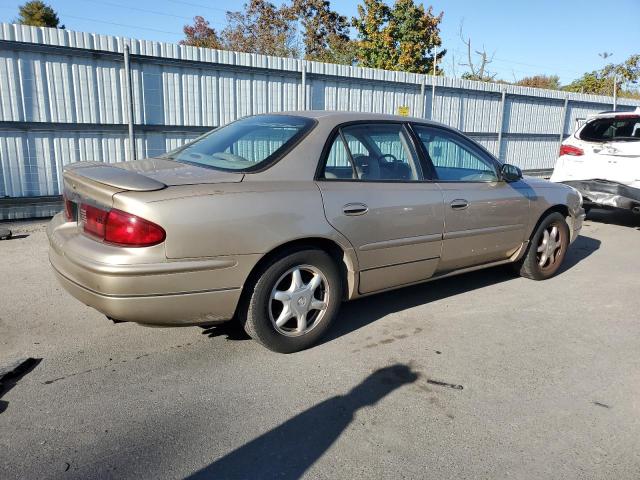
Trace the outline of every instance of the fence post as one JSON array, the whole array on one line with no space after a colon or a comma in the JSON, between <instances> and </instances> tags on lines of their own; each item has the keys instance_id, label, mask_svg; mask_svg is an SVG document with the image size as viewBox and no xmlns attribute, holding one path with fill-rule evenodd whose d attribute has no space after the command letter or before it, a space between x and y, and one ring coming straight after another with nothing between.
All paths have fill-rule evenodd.
<instances>
[{"instance_id":1,"label":"fence post","mask_svg":"<svg viewBox=\"0 0 640 480\"><path fill-rule=\"evenodd\" d=\"M431 112L430 119L433 120L435 109L435 87L436 80L437 52L437 47L434 47L433 68L433 72L432 91Z\"/></svg>"},{"instance_id":2,"label":"fence post","mask_svg":"<svg viewBox=\"0 0 640 480\"><path fill-rule=\"evenodd\" d=\"M435 92L436 88L435 83L436 76L435 78L435 74L432 78L432 86L431 105L430 120L434 120L435 104Z\"/></svg>"},{"instance_id":3,"label":"fence post","mask_svg":"<svg viewBox=\"0 0 640 480\"><path fill-rule=\"evenodd\" d=\"M420 96L421 108L420 117L422 118L426 118L426 107L425 102L426 98L425 95L426 79L426 75L422 75L422 77L420 87Z\"/></svg>"},{"instance_id":4,"label":"fence post","mask_svg":"<svg viewBox=\"0 0 640 480\"><path fill-rule=\"evenodd\" d=\"M125 80L125 90L126 88L125 101L127 102L128 122L128 130L129 146L128 150L129 156L129 160L136 160L136 149L134 131L134 120L133 97L131 77L130 58L130 48L128 44L124 46L124 58Z\"/></svg>"},{"instance_id":5,"label":"fence post","mask_svg":"<svg viewBox=\"0 0 640 480\"><path fill-rule=\"evenodd\" d=\"M567 95L564 101L563 109L561 117L561 121L559 139L560 144L563 142L564 138L564 131L566 123L568 110L568 104L569 100Z\"/></svg>"},{"instance_id":6,"label":"fence post","mask_svg":"<svg viewBox=\"0 0 640 480\"><path fill-rule=\"evenodd\" d=\"M307 110L307 106L306 85L306 62L303 60L301 60L301 101L299 101L299 108L302 110Z\"/></svg>"},{"instance_id":7,"label":"fence post","mask_svg":"<svg viewBox=\"0 0 640 480\"><path fill-rule=\"evenodd\" d=\"M500 161L501 157L502 149L503 124L504 115L506 102L506 92L503 86L501 93L501 98L500 111L498 117L497 123L498 133L498 138L497 157Z\"/></svg>"}]
</instances>

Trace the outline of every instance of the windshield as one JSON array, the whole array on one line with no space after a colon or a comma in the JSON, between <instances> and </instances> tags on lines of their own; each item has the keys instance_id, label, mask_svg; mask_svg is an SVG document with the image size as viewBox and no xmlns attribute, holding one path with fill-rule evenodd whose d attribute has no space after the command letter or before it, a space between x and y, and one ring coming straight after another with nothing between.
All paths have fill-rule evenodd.
<instances>
[{"instance_id":1,"label":"windshield","mask_svg":"<svg viewBox=\"0 0 640 480\"><path fill-rule=\"evenodd\" d=\"M632 116L627 118L605 118L595 120L586 124L580 134L581 140L596 142L623 141L640 141L640 117Z\"/></svg>"},{"instance_id":2,"label":"windshield","mask_svg":"<svg viewBox=\"0 0 640 480\"><path fill-rule=\"evenodd\" d=\"M228 171L250 171L262 168L277 160L285 151L311 129L314 124L313 120L303 117L283 115L261 115L241 119L211 132L180 148L168 153L165 157L175 161Z\"/></svg>"}]
</instances>

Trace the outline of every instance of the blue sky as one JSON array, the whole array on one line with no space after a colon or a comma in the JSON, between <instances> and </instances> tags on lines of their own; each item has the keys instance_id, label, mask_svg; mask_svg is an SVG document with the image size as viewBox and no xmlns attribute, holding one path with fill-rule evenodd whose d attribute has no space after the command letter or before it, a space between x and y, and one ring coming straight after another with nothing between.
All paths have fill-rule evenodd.
<instances>
[{"instance_id":1,"label":"blue sky","mask_svg":"<svg viewBox=\"0 0 640 480\"><path fill-rule=\"evenodd\" d=\"M445 11L441 29L444 45L448 50L444 65L446 75L463 74L464 67L459 66L465 54L464 46L458 36L460 22L464 21L465 34L471 38L474 45L495 54L495 59L488 69L507 81L538 73L558 74L564 84L586 72L604 65L597 53L605 51L614 53L609 61L620 62L633 53L640 53L640 0L618 0L609 4L593 0L545 0L529 1L513 0L509 2L493 0L435 0L424 4L431 4L436 12ZM49 0L50 4L58 11L63 22L69 29L171 42L176 42L182 38L182 27L196 15L203 15L217 29L224 27L225 11L239 8L244 1L200 0ZM17 7L25 1L1 0L0 5L0 21L9 21L17 16ZM331 0L333 7L344 15L356 15L358 0Z\"/></svg>"}]
</instances>

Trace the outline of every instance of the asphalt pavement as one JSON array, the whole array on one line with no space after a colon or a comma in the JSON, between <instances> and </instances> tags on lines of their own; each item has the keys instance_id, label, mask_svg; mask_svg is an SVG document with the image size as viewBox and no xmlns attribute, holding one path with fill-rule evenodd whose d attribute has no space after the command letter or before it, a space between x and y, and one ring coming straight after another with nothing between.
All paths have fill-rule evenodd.
<instances>
[{"instance_id":1,"label":"asphalt pavement","mask_svg":"<svg viewBox=\"0 0 640 480\"><path fill-rule=\"evenodd\" d=\"M9 371L0 390L0 478L26 478L223 478L412 479L581 478L640 479L640 217L594 211L569 253L560 275L542 283L515 277L508 268L494 268L345 303L328 337L313 349L290 355L275 354L257 345L232 325L205 329L197 327L163 329L113 323L70 297L56 282L48 264L45 222L2 224L13 231L13 239L0 241L0 373Z\"/></svg>"}]
</instances>

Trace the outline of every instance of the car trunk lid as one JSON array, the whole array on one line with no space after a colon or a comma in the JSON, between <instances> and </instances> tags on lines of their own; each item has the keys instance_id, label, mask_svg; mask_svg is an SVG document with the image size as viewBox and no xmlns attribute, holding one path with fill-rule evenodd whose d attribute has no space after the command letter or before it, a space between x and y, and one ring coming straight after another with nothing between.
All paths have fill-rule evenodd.
<instances>
[{"instance_id":1,"label":"car trunk lid","mask_svg":"<svg viewBox=\"0 0 640 480\"><path fill-rule=\"evenodd\" d=\"M175 186L188 185L227 183L241 182L244 175L239 173L225 172L159 158L153 158L144 160L107 164L100 162L80 162L68 165L64 170L64 186L65 208L68 219L82 223L81 212L81 205L91 205L106 210L113 208L115 195L125 192L140 193L157 191ZM127 212L135 215L140 212Z\"/></svg>"},{"instance_id":2,"label":"car trunk lid","mask_svg":"<svg viewBox=\"0 0 640 480\"><path fill-rule=\"evenodd\" d=\"M611 141L600 143L596 143L591 146L591 149L595 154L602 155L626 157L627 156L640 157L640 137L636 140L618 141Z\"/></svg>"},{"instance_id":3,"label":"car trunk lid","mask_svg":"<svg viewBox=\"0 0 640 480\"><path fill-rule=\"evenodd\" d=\"M636 140L616 140L600 142L587 141L577 142L570 140L564 144L576 147L584 152L580 155L564 155L559 169L557 164L553 174L554 181L564 181L600 179L636 187L640 184L640 138Z\"/></svg>"},{"instance_id":4,"label":"car trunk lid","mask_svg":"<svg viewBox=\"0 0 640 480\"><path fill-rule=\"evenodd\" d=\"M243 173L226 172L160 158L147 159L109 164L98 162L81 162L65 166L65 172L72 172L77 178L85 178L98 183L129 191L154 191L170 186L198 184L233 183L243 180Z\"/></svg>"},{"instance_id":5,"label":"car trunk lid","mask_svg":"<svg viewBox=\"0 0 640 480\"><path fill-rule=\"evenodd\" d=\"M591 150L593 154L590 167L591 173L591 177L610 181L627 185L634 185L640 182L640 139L636 140L622 141L612 141L594 144L590 146Z\"/></svg>"}]
</instances>

